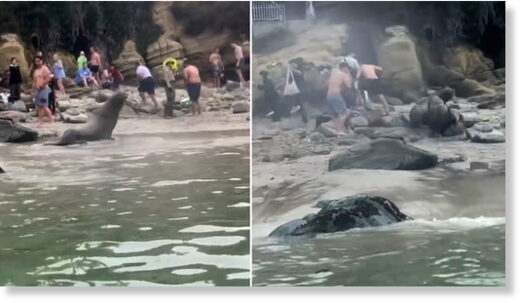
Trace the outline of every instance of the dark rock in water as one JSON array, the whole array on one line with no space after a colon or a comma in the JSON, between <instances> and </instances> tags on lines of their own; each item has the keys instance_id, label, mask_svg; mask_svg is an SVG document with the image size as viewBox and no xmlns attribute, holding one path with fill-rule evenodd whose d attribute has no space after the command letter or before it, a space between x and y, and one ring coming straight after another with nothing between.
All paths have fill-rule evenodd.
<instances>
[{"instance_id":1,"label":"dark rock in water","mask_svg":"<svg viewBox=\"0 0 520 303\"><path fill-rule=\"evenodd\" d=\"M397 139L403 140L407 142L414 142L426 137L429 135L429 131L422 129L416 129L404 127L359 127L354 130L354 133L364 135L372 139L386 138Z\"/></svg>"},{"instance_id":2,"label":"dark rock in water","mask_svg":"<svg viewBox=\"0 0 520 303\"><path fill-rule=\"evenodd\" d=\"M505 135L501 132L495 129L493 131L485 133L481 132L470 132L471 140L472 142L479 143L501 143L505 142Z\"/></svg>"},{"instance_id":3,"label":"dark rock in water","mask_svg":"<svg viewBox=\"0 0 520 303\"><path fill-rule=\"evenodd\" d=\"M16 124L9 120L0 119L0 142L10 142L15 143L36 141L38 138L38 133L30 129Z\"/></svg>"},{"instance_id":4,"label":"dark rock in water","mask_svg":"<svg viewBox=\"0 0 520 303\"><path fill-rule=\"evenodd\" d=\"M2 168L1 166L0 168L0 173L5 173L5 172Z\"/></svg>"},{"instance_id":5,"label":"dark rock in water","mask_svg":"<svg viewBox=\"0 0 520 303\"><path fill-rule=\"evenodd\" d=\"M368 143L357 144L346 149L332 156L329 161L329 171L340 169L374 169L397 170L420 170L435 167L438 162L438 156L429 152L407 144L403 140L387 139L379 139Z\"/></svg>"},{"instance_id":6,"label":"dark rock in water","mask_svg":"<svg viewBox=\"0 0 520 303\"><path fill-rule=\"evenodd\" d=\"M246 102L243 102L239 103L233 104L232 109L234 114L242 113L246 113L249 112L250 104Z\"/></svg>"},{"instance_id":7,"label":"dark rock in water","mask_svg":"<svg viewBox=\"0 0 520 303\"><path fill-rule=\"evenodd\" d=\"M349 229L381 226L413 219L400 211L394 203L387 199L379 196L367 195L356 195L334 200L323 200L318 202L316 206L322 209L316 214L310 214L301 219L293 220L278 227L268 235L271 237L276 237L295 236L307 234L327 233L350 230Z\"/></svg>"}]
</instances>

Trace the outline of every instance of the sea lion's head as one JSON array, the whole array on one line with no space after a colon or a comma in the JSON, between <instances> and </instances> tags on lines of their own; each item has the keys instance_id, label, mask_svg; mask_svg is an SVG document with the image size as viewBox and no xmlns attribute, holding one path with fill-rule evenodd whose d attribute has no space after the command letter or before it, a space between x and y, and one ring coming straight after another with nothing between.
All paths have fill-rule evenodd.
<instances>
[{"instance_id":1,"label":"sea lion's head","mask_svg":"<svg viewBox=\"0 0 520 303\"><path fill-rule=\"evenodd\" d=\"M114 112L119 113L119 112L122 108L128 96L128 94L124 92L117 92L109 98L106 102L106 107L110 108L111 112Z\"/></svg>"}]
</instances>

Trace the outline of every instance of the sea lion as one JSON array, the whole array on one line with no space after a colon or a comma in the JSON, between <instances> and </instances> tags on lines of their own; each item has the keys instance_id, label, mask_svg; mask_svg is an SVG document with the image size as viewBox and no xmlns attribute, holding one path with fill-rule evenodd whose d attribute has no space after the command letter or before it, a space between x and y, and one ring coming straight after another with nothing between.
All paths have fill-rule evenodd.
<instances>
[{"instance_id":1,"label":"sea lion","mask_svg":"<svg viewBox=\"0 0 520 303\"><path fill-rule=\"evenodd\" d=\"M84 143L88 141L93 141L107 139L111 139L113 129L115 128L119 115L119 113L125 103L127 97L127 93L119 92L112 96L99 108L92 111L92 116L84 127L76 129L70 129L66 130L61 138L57 143L53 143L52 145L65 146L67 145Z\"/></svg>"},{"instance_id":2,"label":"sea lion","mask_svg":"<svg viewBox=\"0 0 520 303\"><path fill-rule=\"evenodd\" d=\"M317 202L315 206L322 209L316 214L310 214L301 219L294 220L277 227L274 231L269 234L269 237L280 237L306 235L314 235L320 233L328 233L342 231L357 228L372 227L386 225L414 219L401 212L395 204L389 200L380 196L360 194L333 200L325 200Z\"/></svg>"}]
</instances>

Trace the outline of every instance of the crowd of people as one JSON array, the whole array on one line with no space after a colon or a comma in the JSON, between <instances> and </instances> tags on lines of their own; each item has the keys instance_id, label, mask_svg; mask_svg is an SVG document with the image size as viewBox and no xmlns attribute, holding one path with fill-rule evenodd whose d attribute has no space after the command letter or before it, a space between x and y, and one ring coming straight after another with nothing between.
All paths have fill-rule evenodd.
<instances>
[{"instance_id":1,"label":"crowd of people","mask_svg":"<svg viewBox=\"0 0 520 303\"><path fill-rule=\"evenodd\" d=\"M368 109L373 109L372 98L382 104L386 115L388 115L388 107L378 74L382 73L382 68L372 64L360 64L355 58L354 54L350 54L341 61L336 68L331 71L328 80L328 87L326 97L326 103L334 125L335 130L339 135L347 130L349 119L354 115L352 108L359 106L363 106ZM285 68L286 82L281 92L270 77L268 71L263 69L260 73L264 82L258 87L264 91L264 97L268 110L267 117L271 117L275 121L279 121L282 116L287 114L286 108L290 108L289 115L300 111L302 121L307 123L307 115L303 104L310 98L302 71L302 67L295 63L288 63Z\"/></svg>"},{"instance_id":2,"label":"crowd of people","mask_svg":"<svg viewBox=\"0 0 520 303\"><path fill-rule=\"evenodd\" d=\"M45 117L53 124L56 105L55 99L57 95L66 96L64 80L67 76L66 70L58 52L52 56L53 64L47 66L42 51L37 51L29 69L29 73L32 80L31 90L35 107L38 114L38 127L40 127ZM188 93L193 115L199 115L205 110L199 99L202 86L199 68L183 59L183 72L178 71L177 59L169 58L164 61L163 81L167 99L164 105L164 118L174 117L175 94L175 86L176 74L183 75L185 88ZM123 75L113 64L108 68L103 68L103 60L96 47L92 46L90 50L90 59L86 56L84 51L80 51L79 55L76 60L76 69L74 81L77 86L118 90L120 85L125 80ZM154 112L161 111L161 104L155 96L156 80L142 59L135 71L139 83L137 90L143 103L148 103L149 98L154 106ZM9 69L10 101L19 100L23 81L19 66L16 58L11 58ZM209 56L213 86L219 89L225 80L224 73L224 63L218 47ZM230 46L233 50L236 61L235 66L236 73L242 86L246 83L243 74L245 63L244 53L240 45L231 42Z\"/></svg>"}]
</instances>

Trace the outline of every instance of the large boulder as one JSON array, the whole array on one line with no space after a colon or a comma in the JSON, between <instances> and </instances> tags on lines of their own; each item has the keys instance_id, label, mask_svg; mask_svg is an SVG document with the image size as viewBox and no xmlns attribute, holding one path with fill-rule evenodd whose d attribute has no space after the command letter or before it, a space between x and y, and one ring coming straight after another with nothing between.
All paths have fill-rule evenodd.
<instances>
[{"instance_id":1,"label":"large boulder","mask_svg":"<svg viewBox=\"0 0 520 303\"><path fill-rule=\"evenodd\" d=\"M155 42L149 45L146 50L145 57L147 64L151 71L155 79L163 79L163 70L162 65L163 61L167 58L183 58L184 55L183 50L183 46L172 38L165 34L164 34Z\"/></svg>"},{"instance_id":2,"label":"large boulder","mask_svg":"<svg viewBox=\"0 0 520 303\"><path fill-rule=\"evenodd\" d=\"M7 109L8 111L12 111L27 112L27 108L24 101L20 100L18 100L10 104L9 102L7 105Z\"/></svg>"},{"instance_id":3,"label":"large boulder","mask_svg":"<svg viewBox=\"0 0 520 303\"><path fill-rule=\"evenodd\" d=\"M21 75L24 82L29 82L29 59L26 52L26 48L24 44L16 34L4 34L0 36L0 83L7 86L8 78L8 74L10 62L11 58L16 58L19 64L20 68Z\"/></svg>"},{"instance_id":4,"label":"large boulder","mask_svg":"<svg viewBox=\"0 0 520 303\"><path fill-rule=\"evenodd\" d=\"M10 120L0 119L0 142L10 142L15 143L36 141L38 138L38 133L26 127L17 124Z\"/></svg>"},{"instance_id":5,"label":"large boulder","mask_svg":"<svg viewBox=\"0 0 520 303\"><path fill-rule=\"evenodd\" d=\"M378 64L383 68L382 78L390 83L399 90L404 91L421 91L424 85L421 65L417 55L415 43L413 38L405 26L392 26L385 29L385 39L376 47L377 59Z\"/></svg>"},{"instance_id":6,"label":"large boulder","mask_svg":"<svg viewBox=\"0 0 520 303\"><path fill-rule=\"evenodd\" d=\"M361 194L333 200L323 200L318 202L316 206L322 209L316 214L310 214L301 219L293 220L278 227L268 235L271 237L280 237L306 235L313 235L319 233L329 233L348 230L355 228L360 228L381 226L414 219L409 216L401 212L397 206L388 199L378 196Z\"/></svg>"},{"instance_id":7,"label":"large boulder","mask_svg":"<svg viewBox=\"0 0 520 303\"><path fill-rule=\"evenodd\" d=\"M140 62L144 61L143 57L137 52L135 41L129 40L125 42L124 47L122 52L114 62L114 65L118 68L125 78L125 82L126 81L137 83L136 74L135 72L140 63Z\"/></svg>"},{"instance_id":8,"label":"large boulder","mask_svg":"<svg viewBox=\"0 0 520 303\"><path fill-rule=\"evenodd\" d=\"M429 152L407 144L401 140L391 139L379 139L366 143L357 144L335 154L329 160L329 171L340 169L372 169L395 170L420 170L435 167L438 162L438 156Z\"/></svg>"},{"instance_id":9,"label":"large boulder","mask_svg":"<svg viewBox=\"0 0 520 303\"><path fill-rule=\"evenodd\" d=\"M449 68L463 74L468 78L481 82L490 81L496 81L497 79L494 73L494 64L492 60L484 56L481 50L471 45L460 45L456 47L448 49L443 56L443 64Z\"/></svg>"}]
</instances>

